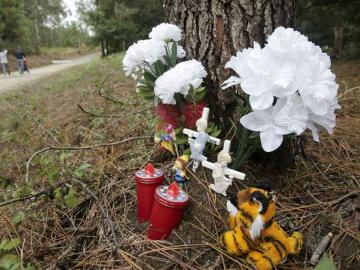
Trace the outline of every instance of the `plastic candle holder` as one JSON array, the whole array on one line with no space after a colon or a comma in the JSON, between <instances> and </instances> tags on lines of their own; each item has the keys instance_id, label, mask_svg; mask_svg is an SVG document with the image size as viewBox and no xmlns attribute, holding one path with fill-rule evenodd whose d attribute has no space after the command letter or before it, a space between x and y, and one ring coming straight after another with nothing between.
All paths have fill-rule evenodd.
<instances>
[{"instance_id":1,"label":"plastic candle holder","mask_svg":"<svg viewBox=\"0 0 360 270\"><path fill-rule=\"evenodd\" d=\"M148 221L150 218L153 205L154 201L154 195L156 188L162 184L164 179L164 175L161 169L154 168L151 164L147 164L145 168L140 170L135 173L136 186L137 196L137 213L138 221L142 223Z\"/></svg>"}]
</instances>

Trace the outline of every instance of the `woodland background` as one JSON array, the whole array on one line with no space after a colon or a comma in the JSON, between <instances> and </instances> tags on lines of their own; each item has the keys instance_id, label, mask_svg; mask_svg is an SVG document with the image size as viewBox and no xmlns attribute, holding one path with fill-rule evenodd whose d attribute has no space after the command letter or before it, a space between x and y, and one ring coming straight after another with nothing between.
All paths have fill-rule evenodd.
<instances>
[{"instance_id":1,"label":"woodland background","mask_svg":"<svg viewBox=\"0 0 360 270\"><path fill-rule=\"evenodd\" d=\"M81 44L92 44L97 45L102 44L107 49L104 54L121 51L131 45L134 41L146 38L152 27L164 21L163 0L84 0L76 1L81 21L63 23L68 12L62 0L0 0L0 46L12 49L17 45L22 46L28 53L38 53L41 47L77 47ZM318 44L326 51L337 59L357 58L360 54L360 21L359 2L355 0L298 0L297 4L296 17L296 29L309 37L314 43Z\"/></svg>"}]
</instances>

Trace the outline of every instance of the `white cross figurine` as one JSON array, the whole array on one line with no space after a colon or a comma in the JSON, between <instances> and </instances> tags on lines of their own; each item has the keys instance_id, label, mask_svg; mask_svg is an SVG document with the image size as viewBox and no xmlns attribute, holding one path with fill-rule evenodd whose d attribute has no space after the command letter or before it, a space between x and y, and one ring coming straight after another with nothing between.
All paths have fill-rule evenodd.
<instances>
[{"instance_id":1,"label":"white cross figurine","mask_svg":"<svg viewBox=\"0 0 360 270\"><path fill-rule=\"evenodd\" d=\"M213 163L206 161L202 161L202 166L212 170L212 176L214 180L214 184L210 184L210 188L216 192L225 196L226 196L226 191L231 184L234 178L244 180L246 174L228 168L227 166L231 161L230 150L231 140L225 140L223 150L219 152L217 158L217 162ZM228 176L229 178L225 177Z\"/></svg>"},{"instance_id":2,"label":"white cross figurine","mask_svg":"<svg viewBox=\"0 0 360 270\"><path fill-rule=\"evenodd\" d=\"M203 151L205 148L207 142L212 143L210 144L220 145L221 140L217 138L209 136L205 131L207 128L208 124L209 108L205 107L204 106L201 118L196 121L197 132L189 129L183 129L183 133L188 136L188 141L190 145L191 154L190 158L194 160L192 170L195 172L199 165L201 161L207 160L207 157L203 156Z\"/></svg>"}]
</instances>

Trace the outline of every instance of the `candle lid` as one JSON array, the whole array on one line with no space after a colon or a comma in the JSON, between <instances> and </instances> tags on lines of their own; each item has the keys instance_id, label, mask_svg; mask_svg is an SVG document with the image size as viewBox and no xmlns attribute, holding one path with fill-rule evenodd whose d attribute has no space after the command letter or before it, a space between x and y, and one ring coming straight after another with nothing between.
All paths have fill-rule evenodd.
<instances>
[{"instance_id":1,"label":"candle lid","mask_svg":"<svg viewBox=\"0 0 360 270\"><path fill-rule=\"evenodd\" d=\"M169 186L161 186L156 189L156 194L163 199L170 202L179 203L183 203L188 201L188 195L185 191L181 190L177 193L177 196L173 196L174 193L168 192Z\"/></svg>"},{"instance_id":2,"label":"candle lid","mask_svg":"<svg viewBox=\"0 0 360 270\"><path fill-rule=\"evenodd\" d=\"M152 164L148 163L143 169L139 170L135 173L136 177L140 178L153 179L161 177L163 174L162 170L160 169L154 168Z\"/></svg>"}]
</instances>

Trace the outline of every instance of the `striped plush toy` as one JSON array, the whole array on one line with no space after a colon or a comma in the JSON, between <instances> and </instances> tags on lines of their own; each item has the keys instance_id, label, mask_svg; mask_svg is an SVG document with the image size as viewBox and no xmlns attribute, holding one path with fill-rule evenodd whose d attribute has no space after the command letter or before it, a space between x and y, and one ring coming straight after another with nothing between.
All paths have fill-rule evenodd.
<instances>
[{"instance_id":1,"label":"striped plush toy","mask_svg":"<svg viewBox=\"0 0 360 270\"><path fill-rule=\"evenodd\" d=\"M302 246L302 237L299 232L295 232L289 237L276 221L273 220L275 213L275 199L271 191L258 188L248 188L238 192L237 197L227 202L227 207L229 214L229 221L231 230L224 233L221 237L220 241L222 246L226 249L228 253L239 256L247 256L246 260L258 270L268 270L275 269L277 265L285 261L288 254L298 254Z\"/></svg>"}]
</instances>

